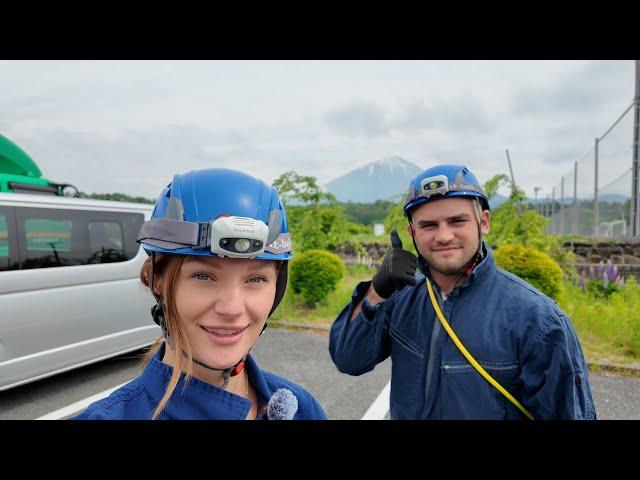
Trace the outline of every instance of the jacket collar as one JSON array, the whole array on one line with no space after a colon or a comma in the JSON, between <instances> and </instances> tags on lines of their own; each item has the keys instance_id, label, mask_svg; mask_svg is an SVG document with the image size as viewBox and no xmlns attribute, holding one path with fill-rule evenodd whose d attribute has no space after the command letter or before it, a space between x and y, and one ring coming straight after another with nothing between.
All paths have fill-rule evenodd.
<instances>
[{"instance_id":1,"label":"jacket collar","mask_svg":"<svg viewBox=\"0 0 640 480\"><path fill-rule=\"evenodd\" d=\"M193 377L185 385L183 373L175 389L160 418L177 419L228 419L245 419L249 412L251 405L249 400ZM165 349L164 342L147 364L141 376L144 387L153 401L153 409L159 403L165 392L173 371L172 367L162 362ZM258 394L260 406L268 402L273 392L269 388L262 372L252 357L248 355L246 360L245 367L251 382Z\"/></svg>"}]
</instances>

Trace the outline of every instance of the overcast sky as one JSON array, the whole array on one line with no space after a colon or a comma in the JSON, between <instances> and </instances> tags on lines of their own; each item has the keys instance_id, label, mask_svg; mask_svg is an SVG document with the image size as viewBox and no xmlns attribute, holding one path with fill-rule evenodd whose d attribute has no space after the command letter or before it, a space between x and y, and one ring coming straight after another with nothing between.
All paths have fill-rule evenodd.
<instances>
[{"instance_id":1,"label":"overcast sky","mask_svg":"<svg viewBox=\"0 0 640 480\"><path fill-rule=\"evenodd\" d=\"M516 180L532 198L535 186L542 187L540 197L551 193L551 187L560 184L560 176L573 173L573 161L591 162L594 139L603 134L634 100L634 61L158 61L0 61L0 132L23 148L40 166L43 176L53 181L71 183L86 193L120 192L154 198L175 173L206 167L226 167L241 170L271 182L288 169L317 178L321 185L367 163L389 156L400 156L424 169L438 163L466 164L483 183L497 173L509 174L505 151L508 147ZM631 168L632 111L602 143L606 161L601 161L601 186ZM583 178L585 189L592 188L592 179Z\"/></svg>"}]
</instances>

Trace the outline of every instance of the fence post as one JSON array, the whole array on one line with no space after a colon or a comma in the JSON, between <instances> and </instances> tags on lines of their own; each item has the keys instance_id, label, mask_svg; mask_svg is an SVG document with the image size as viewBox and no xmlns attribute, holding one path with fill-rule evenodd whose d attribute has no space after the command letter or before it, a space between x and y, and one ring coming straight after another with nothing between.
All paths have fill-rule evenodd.
<instances>
[{"instance_id":1,"label":"fence post","mask_svg":"<svg viewBox=\"0 0 640 480\"><path fill-rule=\"evenodd\" d=\"M598 163L599 159L598 158L599 154L598 151L599 143L599 139L595 137L595 170L594 201L594 237L598 238L599 234L599 212L598 189L598 170L599 172Z\"/></svg>"},{"instance_id":2,"label":"fence post","mask_svg":"<svg viewBox=\"0 0 640 480\"><path fill-rule=\"evenodd\" d=\"M550 224L551 226L551 233L555 235L555 187L556 186L552 187L552 194L551 215Z\"/></svg>"},{"instance_id":3,"label":"fence post","mask_svg":"<svg viewBox=\"0 0 640 480\"><path fill-rule=\"evenodd\" d=\"M578 164L577 160L574 164L574 195L573 202L572 229L571 227L572 238L571 243L573 249L573 238L576 234L577 226L578 215L577 200L577 170Z\"/></svg>"},{"instance_id":4,"label":"fence post","mask_svg":"<svg viewBox=\"0 0 640 480\"><path fill-rule=\"evenodd\" d=\"M639 193L640 173L639 144L640 122L640 60L635 60L635 78L636 82L635 86L634 129L633 157L632 178L632 188L630 205L631 223L632 231L631 235L636 236L640 235L640 210Z\"/></svg>"},{"instance_id":5,"label":"fence post","mask_svg":"<svg viewBox=\"0 0 640 480\"><path fill-rule=\"evenodd\" d=\"M564 235L564 177L561 177L561 183L560 204L560 235Z\"/></svg>"}]
</instances>

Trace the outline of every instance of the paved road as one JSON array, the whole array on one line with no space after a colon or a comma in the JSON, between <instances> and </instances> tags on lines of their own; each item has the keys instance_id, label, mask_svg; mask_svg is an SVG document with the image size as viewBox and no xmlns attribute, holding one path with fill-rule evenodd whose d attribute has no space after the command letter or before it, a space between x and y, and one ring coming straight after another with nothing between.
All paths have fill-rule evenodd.
<instances>
[{"instance_id":1,"label":"paved road","mask_svg":"<svg viewBox=\"0 0 640 480\"><path fill-rule=\"evenodd\" d=\"M332 363L327 350L328 337L279 329L267 329L252 353L263 369L274 372L303 386L317 398L330 419L360 419L388 382L390 367L389 360L377 366L374 371L360 377L353 377L339 373ZM0 393L0 419L34 419L132 379L139 373L139 351ZM640 420L640 378L634 378L591 374L592 390L599 419L631 419Z\"/></svg>"}]
</instances>

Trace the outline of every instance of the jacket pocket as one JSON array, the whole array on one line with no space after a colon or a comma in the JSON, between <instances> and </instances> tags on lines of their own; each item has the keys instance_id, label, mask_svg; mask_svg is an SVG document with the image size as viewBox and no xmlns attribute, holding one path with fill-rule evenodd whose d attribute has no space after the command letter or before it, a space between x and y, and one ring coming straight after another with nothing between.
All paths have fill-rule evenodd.
<instances>
[{"instance_id":1,"label":"jacket pocket","mask_svg":"<svg viewBox=\"0 0 640 480\"><path fill-rule=\"evenodd\" d=\"M499 391L491 384L467 361L441 363L440 416L444 419L518 419L523 417L518 409ZM517 361L496 362L486 361L479 361L480 365L504 388L519 401L518 383L519 365Z\"/></svg>"},{"instance_id":2,"label":"jacket pocket","mask_svg":"<svg viewBox=\"0 0 640 480\"><path fill-rule=\"evenodd\" d=\"M391 336L395 343L401 346L421 359L423 358L423 354L421 350L414 343L401 333L392 326L389 331Z\"/></svg>"},{"instance_id":3,"label":"jacket pocket","mask_svg":"<svg viewBox=\"0 0 640 480\"><path fill-rule=\"evenodd\" d=\"M392 419L415 419L419 418L417 413L421 398L419 393L424 390L423 353L413 342L392 327L389 330L391 338L391 355L392 365L390 406Z\"/></svg>"}]
</instances>

